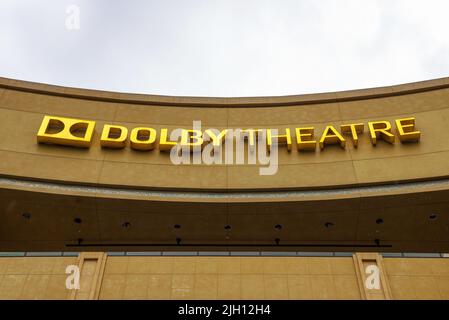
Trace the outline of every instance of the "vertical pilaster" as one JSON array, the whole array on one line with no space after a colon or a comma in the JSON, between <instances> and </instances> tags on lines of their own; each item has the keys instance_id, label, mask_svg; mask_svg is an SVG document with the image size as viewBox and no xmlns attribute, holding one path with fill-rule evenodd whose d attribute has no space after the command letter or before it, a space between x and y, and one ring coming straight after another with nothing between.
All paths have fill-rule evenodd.
<instances>
[{"instance_id":1,"label":"vertical pilaster","mask_svg":"<svg viewBox=\"0 0 449 320\"><path fill-rule=\"evenodd\" d=\"M391 300L392 297L388 279L383 264L382 256L378 253L355 253L353 257L355 267L360 291L362 299L369 300Z\"/></svg>"},{"instance_id":2,"label":"vertical pilaster","mask_svg":"<svg viewBox=\"0 0 449 320\"><path fill-rule=\"evenodd\" d=\"M102 281L107 258L107 254L102 252L85 252L80 254L77 261L80 274L80 288L77 290L72 290L69 295L70 300L98 300Z\"/></svg>"}]
</instances>

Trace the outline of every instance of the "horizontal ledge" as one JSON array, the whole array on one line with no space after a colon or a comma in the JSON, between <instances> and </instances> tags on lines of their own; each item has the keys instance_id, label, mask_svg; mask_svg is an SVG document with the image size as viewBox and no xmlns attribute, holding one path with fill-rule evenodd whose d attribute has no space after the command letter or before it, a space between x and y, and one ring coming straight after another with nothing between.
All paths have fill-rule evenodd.
<instances>
[{"instance_id":1,"label":"horizontal ledge","mask_svg":"<svg viewBox=\"0 0 449 320\"><path fill-rule=\"evenodd\" d=\"M275 190L269 191L265 190L257 191L237 191L231 190L227 192L203 191L171 191L121 188L105 186L98 186L76 185L42 181L13 178L3 177L0 176L0 189L23 189L29 191L43 193L74 193L92 197L103 198L111 197L116 198L121 196L124 198L132 197L141 198L145 200L162 199L167 201L174 200L194 200L225 201L257 201L294 200L304 198L316 198L320 200L335 197L360 197L361 192L365 195L370 194L394 194L399 192L414 193L423 192L431 190L449 190L449 177L434 180L405 182L394 184L390 184L366 186L357 186L334 189L296 190Z\"/></svg>"},{"instance_id":2,"label":"horizontal ledge","mask_svg":"<svg viewBox=\"0 0 449 320\"><path fill-rule=\"evenodd\" d=\"M74 244L67 244L64 246L73 248L74 247L82 248L83 247L173 247L180 248L203 247L247 247L270 248L292 248L296 247L311 248L392 248L392 245L379 245L375 244L371 245L351 244L288 244L284 245L280 244L279 245L273 244L163 244L141 243L133 243L129 244L119 243L105 244L83 243L79 244L78 243Z\"/></svg>"}]
</instances>

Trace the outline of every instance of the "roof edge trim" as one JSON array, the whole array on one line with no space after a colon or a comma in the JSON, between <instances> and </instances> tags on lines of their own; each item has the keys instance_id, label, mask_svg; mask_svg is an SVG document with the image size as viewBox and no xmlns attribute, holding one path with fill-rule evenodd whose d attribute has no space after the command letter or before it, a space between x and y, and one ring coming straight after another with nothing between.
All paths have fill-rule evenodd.
<instances>
[{"instance_id":1,"label":"roof edge trim","mask_svg":"<svg viewBox=\"0 0 449 320\"><path fill-rule=\"evenodd\" d=\"M333 103L380 98L398 96L449 88L449 77L423 81L390 86L346 91L308 94L284 96L250 97L194 97L172 96L124 93L66 87L12 79L0 77L0 88L33 93L69 98L118 103L182 107L208 107L212 108L221 107L266 107L308 105L328 103Z\"/></svg>"}]
</instances>

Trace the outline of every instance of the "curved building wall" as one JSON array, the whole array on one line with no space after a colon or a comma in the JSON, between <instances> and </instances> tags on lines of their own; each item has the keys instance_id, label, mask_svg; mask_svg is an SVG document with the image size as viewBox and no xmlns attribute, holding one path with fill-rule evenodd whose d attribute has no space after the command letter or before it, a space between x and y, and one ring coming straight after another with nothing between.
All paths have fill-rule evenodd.
<instances>
[{"instance_id":1,"label":"curved building wall","mask_svg":"<svg viewBox=\"0 0 449 320\"><path fill-rule=\"evenodd\" d=\"M224 98L171 97L115 93L59 87L0 78L0 196L1 200L0 245L4 250L95 250L139 248L165 250L242 250L255 249L293 251L324 250L445 252L448 245L449 135L449 79L443 79L399 86L346 92L284 97ZM334 144L311 152L298 152L294 137L291 152L282 145L279 149L279 167L276 175L260 176L258 165L173 165L168 154L155 150L147 152L132 150L129 145L119 150L100 148L100 134L105 123L129 128L152 127L159 133L161 129L191 128L193 121L201 121L203 129L260 128L286 130L301 127L314 127L317 139L329 124L338 128L343 124L365 123L365 130L356 149L348 135L346 149ZM96 125L90 149L37 143L37 133L45 115L95 121ZM419 143L401 143L397 135L394 145L381 140L373 147L367 126L370 121L390 121L414 117L421 136Z\"/></svg>"}]
</instances>

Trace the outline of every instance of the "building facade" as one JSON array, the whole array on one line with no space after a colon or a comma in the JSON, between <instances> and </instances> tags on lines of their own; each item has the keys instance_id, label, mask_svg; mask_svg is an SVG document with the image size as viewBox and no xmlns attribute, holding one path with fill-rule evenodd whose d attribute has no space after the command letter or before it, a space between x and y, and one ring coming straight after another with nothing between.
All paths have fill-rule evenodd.
<instances>
[{"instance_id":1,"label":"building facade","mask_svg":"<svg viewBox=\"0 0 449 320\"><path fill-rule=\"evenodd\" d=\"M382 88L297 96L244 98L195 98L129 94L60 87L0 78L0 252L0 298L117 299L449 299L449 260L445 258L449 244L449 78ZM68 266L75 266L79 272L79 289L67 288ZM190 152L173 152L172 146L184 146ZM230 132L243 135L227 139Z\"/></svg>"}]
</instances>

